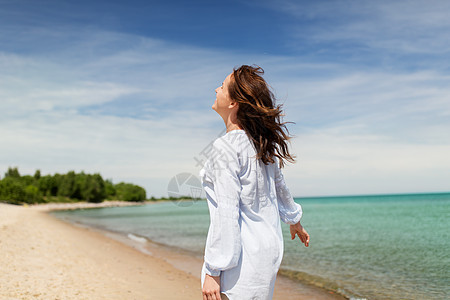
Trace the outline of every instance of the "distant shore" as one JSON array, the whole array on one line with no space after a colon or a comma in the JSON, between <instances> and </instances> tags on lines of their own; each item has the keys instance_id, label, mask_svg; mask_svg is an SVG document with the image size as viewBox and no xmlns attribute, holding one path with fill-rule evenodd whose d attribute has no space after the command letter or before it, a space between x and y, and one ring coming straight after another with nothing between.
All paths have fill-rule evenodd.
<instances>
[{"instance_id":1,"label":"distant shore","mask_svg":"<svg viewBox=\"0 0 450 300\"><path fill-rule=\"evenodd\" d=\"M52 203L36 204L28 205L28 207L41 211L67 210L82 209L94 208L115 207L136 206L149 204L155 202L142 202L120 201L104 201L100 203L83 202L61 203Z\"/></svg>"},{"instance_id":2,"label":"distant shore","mask_svg":"<svg viewBox=\"0 0 450 300\"><path fill-rule=\"evenodd\" d=\"M172 201L174 202L185 201L198 201L200 200L184 199L179 199L175 200L167 199L155 199L157 200L139 201L138 202L132 201L108 200L99 203L87 202L79 201L81 202L54 202L34 204L24 204L25 207L30 207L37 210L42 211L67 210L95 208L116 207L135 206L139 206L156 203Z\"/></svg>"}]
</instances>

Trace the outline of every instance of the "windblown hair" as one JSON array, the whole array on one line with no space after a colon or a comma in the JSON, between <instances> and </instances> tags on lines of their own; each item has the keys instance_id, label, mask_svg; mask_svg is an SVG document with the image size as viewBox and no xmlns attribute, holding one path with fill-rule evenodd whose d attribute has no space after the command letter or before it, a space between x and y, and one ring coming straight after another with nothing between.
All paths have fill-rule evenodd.
<instances>
[{"instance_id":1,"label":"windblown hair","mask_svg":"<svg viewBox=\"0 0 450 300\"><path fill-rule=\"evenodd\" d=\"M239 126L244 129L247 134L252 141L257 151L257 159L261 159L264 164L275 163L274 156L279 157L279 165L281 169L285 164L285 160L294 163L295 156L290 154L286 140L290 140L289 132L285 124L293 122L282 122L281 117L283 117L282 109L282 105L276 105L274 96L265 80L262 77L264 70L258 66L253 66L243 65L235 70L234 68L228 88L230 98L239 103L239 108L237 112L237 121Z\"/></svg>"}]
</instances>

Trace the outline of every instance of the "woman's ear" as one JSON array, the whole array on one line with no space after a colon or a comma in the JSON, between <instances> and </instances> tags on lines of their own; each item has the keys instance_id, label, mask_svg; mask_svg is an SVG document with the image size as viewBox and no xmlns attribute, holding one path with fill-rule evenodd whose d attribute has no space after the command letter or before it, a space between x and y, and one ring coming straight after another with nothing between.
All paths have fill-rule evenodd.
<instances>
[{"instance_id":1,"label":"woman's ear","mask_svg":"<svg viewBox=\"0 0 450 300\"><path fill-rule=\"evenodd\" d=\"M231 109L235 107L238 108L239 107L239 103L235 101L231 101L229 105L230 110Z\"/></svg>"}]
</instances>

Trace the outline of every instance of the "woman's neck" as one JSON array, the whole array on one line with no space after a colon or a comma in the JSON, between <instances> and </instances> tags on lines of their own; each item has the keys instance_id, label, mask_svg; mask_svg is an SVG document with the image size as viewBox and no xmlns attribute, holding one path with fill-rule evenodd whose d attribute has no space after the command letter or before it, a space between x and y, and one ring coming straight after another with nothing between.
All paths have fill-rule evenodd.
<instances>
[{"instance_id":1,"label":"woman's neck","mask_svg":"<svg viewBox=\"0 0 450 300\"><path fill-rule=\"evenodd\" d=\"M228 126L227 127L227 132L229 132L233 130L239 130L243 128L241 128L236 124L233 123Z\"/></svg>"},{"instance_id":2,"label":"woman's neck","mask_svg":"<svg viewBox=\"0 0 450 300\"><path fill-rule=\"evenodd\" d=\"M222 116L223 119L226 127L226 131L228 132L233 130L242 129L238 124L237 115L237 109L236 109L232 111L226 116Z\"/></svg>"}]
</instances>

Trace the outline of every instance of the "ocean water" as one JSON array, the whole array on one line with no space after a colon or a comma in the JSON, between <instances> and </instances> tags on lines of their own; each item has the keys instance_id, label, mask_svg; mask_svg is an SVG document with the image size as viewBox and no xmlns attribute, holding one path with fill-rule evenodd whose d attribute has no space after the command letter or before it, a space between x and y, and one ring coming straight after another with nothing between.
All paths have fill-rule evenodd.
<instances>
[{"instance_id":1,"label":"ocean water","mask_svg":"<svg viewBox=\"0 0 450 300\"><path fill-rule=\"evenodd\" d=\"M296 198L295 201L301 204L304 212L302 224L311 235L310 247L304 247L298 239L290 241L289 226L283 223L285 251L281 268L281 273L295 279L337 292L351 299L450 299L450 193L438 194L392 195L310 198ZM209 223L209 216L206 200L189 203L180 203L164 202L135 207L105 208L57 212L53 212L57 217L82 224L137 237L147 238L156 242L188 250L199 255L203 254Z\"/></svg>"}]
</instances>

